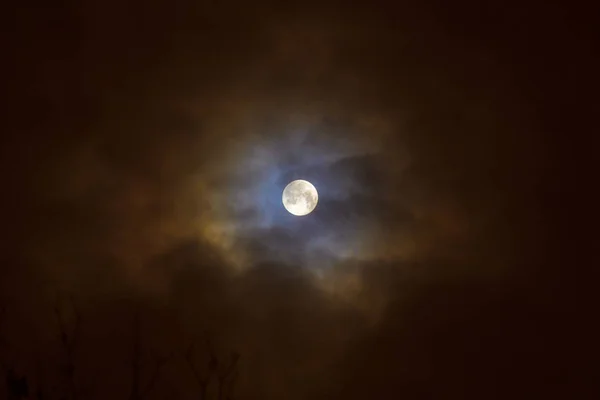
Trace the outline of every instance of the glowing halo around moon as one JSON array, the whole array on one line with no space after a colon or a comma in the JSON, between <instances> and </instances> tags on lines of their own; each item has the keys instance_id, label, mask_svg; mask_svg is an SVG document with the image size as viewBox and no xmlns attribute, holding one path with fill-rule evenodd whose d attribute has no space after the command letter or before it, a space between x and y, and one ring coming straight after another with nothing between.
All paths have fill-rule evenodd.
<instances>
[{"instance_id":1,"label":"glowing halo around moon","mask_svg":"<svg viewBox=\"0 0 600 400\"><path fill-rule=\"evenodd\" d=\"M312 212L316 207L318 200L318 193L315 187L309 182L305 180L294 180L287 185L283 191L282 198L283 204L287 211L296 216L304 216Z\"/></svg>"}]
</instances>

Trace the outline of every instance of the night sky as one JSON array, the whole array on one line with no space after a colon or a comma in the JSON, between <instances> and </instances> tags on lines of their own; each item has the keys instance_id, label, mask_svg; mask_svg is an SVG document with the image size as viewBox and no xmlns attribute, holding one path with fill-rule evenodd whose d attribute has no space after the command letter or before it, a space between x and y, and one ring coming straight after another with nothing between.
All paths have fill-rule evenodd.
<instances>
[{"instance_id":1,"label":"night sky","mask_svg":"<svg viewBox=\"0 0 600 400\"><path fill-rule=\"evenodd\" d=\"M587 230L597 206L585 192L594 186L597 154L586 138L598 131L585 119L598 113L598 96L591 77L598 74L593 12L553 2L497 1L299 2L176 0L17 2L2 11L2 140L0 149L2 224L0 283L1 395L27 383L30 399L352 400L357 399L595 399L600 382L596 297L597 230ZM294 179L308 179L320 193L316 210L303 218L288 214L281 202L282 189Z\"/></svg>"}]
</instances>

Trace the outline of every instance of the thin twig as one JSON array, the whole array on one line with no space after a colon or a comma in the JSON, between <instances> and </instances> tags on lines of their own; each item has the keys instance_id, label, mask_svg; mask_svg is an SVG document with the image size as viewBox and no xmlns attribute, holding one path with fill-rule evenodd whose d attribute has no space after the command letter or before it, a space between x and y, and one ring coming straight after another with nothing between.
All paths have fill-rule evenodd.
<instances>
[{"instance_id":1,"label":"thin twig","mask_svg":"<svg viewBox=\"0 0 600 400\"><path fill-rule=\"evenodd\" d=\"M72 400L76 400L76 392L74 374L75 374L74 353L78 338L81 321L81 317L75 304L73 297L69 296L71 308L74 318L73 325L69 333L66 321L60 309L60 303L58 299L55 308L55 312L60 332L60 337L62 345L64 349L66 361L66 372L69 388L68 398Z\"/></svg>"},{"instance_id":2,"label":"thin twig","mask_svg":"<svg viewBox=\"0 0 600 400\"><path fill-rule=\"evenodd\" d=\"M6 340L4 336L4 326L6 313L6 309L3 304L0 308L0 365L3 370L8 370L8 364L5 359L4 348L6 345Z\"/></svg>"},{"instance_id":3,"label":"thin twig","mask_svg":"<svg viewBox=\"0 0 600 400\"><path fill-rule=\"evenodd\" d=\"M228 400L232 400L232 397L231 392L232 392L236 382L239 375L237 369L235 370L230 382L229 388L226 399Z\"/></svg>"},{"instance_id":4,"label":"thin twig","mask_svg":"<svg viewBox=\"0 0 600 400\"><path fill-rule=\"evenodd\" d=\"M231 356L231 361L229 366L225 369L224 373L218 375L219 386L218 389L218 400L222 400L227 393L231 390L232 384L236 379L229 379L230 384L228 389L227 385L227 381L233 374L237 374L236 368L238 360L240 359L240 354L234 351Z\"/></svg>"},{"instance_id":5,"label":"thin twig","mask_svg":"<svg viewBox=\"0 0 600 400\"><path fill-rule=\"evenodd\" d=\"M150 391L151 391L159 377L162 367L170 360L171 356L170 354L169 356L157 358L154 370L146 387L142 393L142 398L145 398Z\"/></svg>"},{"instance_id":6,"label":"thin twig","mask_svg":"<svg viewBox=\"0 0 600 400\"><path fill-rule=\"evenodd\" d=\"M139 391L140 369L140 330L139 311L136 309L134 313L133 320L133 338L132 361L132 383L130 399L132 400L136 400L140 398Z\"/></svg>"},{"instance_id":7,"label":"thin twig","mask_svg":"<svg viewBox=\"0 0 600 400\"><path fill-rule=\"evenodd\" d=\"M157 357L153 371L145 387L141 389L142 354L141 333L141 327L139 311L136 309L133 320L133 330L134 334L133 343L132 366L132 385L130 399L133 400L140 400L145 398L151 391L154 387L160 376L161 371L165 364L171 359L172 355L169 355L165 357Z\"/></svg>"},{"instance_id":8,"label":"thin twig","mask_svg":"<svg viewBox=\"0 0 600 400\"><path fill-rule=\"evenodd\" d=\"M70 298L71 306L75 317L75 321L74 326L72 333L70 345L71 349L72 350L75 346L77 344L81 322L81 316L79 312L73 297L71 294Z\"/></svg>"},{"instance_id":9,"label":"thin twig","mask_svg":"<svg viewBox=\"0 0 600 400\"><path fill-rule=\"evenodd\" d=\"M193 356L194 344L192 343L187 350L185 358L197 382L200 387L200 397L199 395L200 400L204 400L206 397L208 385L210 378L210 370L208 377L204 378L200 373L197 368L193 360Z\"/></svg>"}]
</instances>

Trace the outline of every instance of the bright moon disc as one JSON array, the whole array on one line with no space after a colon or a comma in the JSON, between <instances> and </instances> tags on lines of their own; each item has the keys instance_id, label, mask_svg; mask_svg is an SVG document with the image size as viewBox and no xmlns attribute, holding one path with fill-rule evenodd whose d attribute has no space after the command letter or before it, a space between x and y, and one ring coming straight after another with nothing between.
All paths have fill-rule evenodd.
<instances>
[{"instance_id":1,"label":"bright moon disc","mask_svg":"<svg viewBox=\"0 0 600 400\"><path fill-rule=\"evenodd\" d=\"M282 195L282 202L287 211L296 216L303 216L312 212L316 207L318 200L318 194L316 189L310 182L303 180L295 180L288 184L285 188Z\"/></svg>"}]
</instances>

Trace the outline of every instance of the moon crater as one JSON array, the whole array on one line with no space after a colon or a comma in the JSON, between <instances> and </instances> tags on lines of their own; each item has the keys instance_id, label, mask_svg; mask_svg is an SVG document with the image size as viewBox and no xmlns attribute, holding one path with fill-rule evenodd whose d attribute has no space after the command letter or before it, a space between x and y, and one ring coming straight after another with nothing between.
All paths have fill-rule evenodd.
<instances>
[{"instance_id":1,"label":"moon crater","mask_svg":"<svg viewBox=\"0 0 600 400\"><path fill-rule=\"evenodd\" d=\"M296 180L289 183L285 188L282 195L282 202L287 211L296 216L303 216L312 212L316 207L318 200L318 193L315 187L309 182L305 180Z\"/></svg>"}]
</instances>

